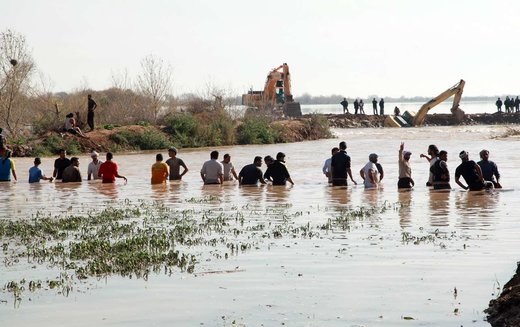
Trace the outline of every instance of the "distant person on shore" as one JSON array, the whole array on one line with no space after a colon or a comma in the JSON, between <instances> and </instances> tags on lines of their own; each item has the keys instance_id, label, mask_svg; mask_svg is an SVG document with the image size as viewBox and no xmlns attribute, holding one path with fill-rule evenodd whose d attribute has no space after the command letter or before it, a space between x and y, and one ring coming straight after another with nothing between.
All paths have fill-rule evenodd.
<instances>
[{"instance_id":1,"label":"distant person on shore","mask_svg":"<svg viewBox=\"0 0 520 327\"><path fill-rule=\"evenodd\" d=\"M98 172L98 176L102 178L102 183L115 183L116 179L116 178L120 178L124 179L125 185L127 182L127 178L124 176L119 174L118 170L118 166L116 162L112 161L113 157L113 155L111 152L107 152L106 157L106 161L102 163L100 167Z\"/></svg>"},{"instance_id":2,"label":"distant person on shore","mask_svg":"<svg viewBox=\"0 0 520 327\"><path fill-rule=\"evenodd\" d=\"M384 100L382 97L379 102L380 114L380 115L384 115Z\"/></svg>"},{"instance_id":3,"label":"distant person on shore","mask_svg":"<svg viewBox=\"0 0 520 327\"><path fill-rule=\"evenodd\" d=\"M353 114L357 115L358 113L359 108L359 104L358 99L355 99L354 104L355 113Z\"/></svg>"},{"instance_id":4,"label":"distant person on shore","mask_svg":"<svg viewBox=\"0 0 520 327\"><path fill-rule=\"evenodd\" d=\"M340 103L342 106L343 110L343 114L348 113L349 113L348 108L348 102L346 98L344 98Z\"/></svg>"},{"instance_id":5,"label":"distant person on shore","mask_svg":"<svg viewBox=\"0 0 520 327\"><path fill-rule=\"evenodd\" d=\"M223 184L223 167L222 163L218 162L219 151L212 151L210 154L210 160L206 161L203 165L200 172L201 177L205 185L212 184Z\"/></svg>"},{"instance_id":6,"label":"distant person on shore","mask_svg":"<svg viewBox=\"0 0 520 327\"><path fill-rule=\"evenodd\" d=\"M331 171L332 169L331 165L332 157L333 156L338 152L339 152L339 148L337 147L333 147L331 151L331 157L325 160L322 170L323 174L327 177L328 181L328 183L332 183L332 175Z\"/></svg>"},{"instance_id":7,"label":"distant person on shore","mask_svg":"<svg viewBox=\"0 0 520 327\"><path fill-rule=\"evenodd\" d=\"M176 157L177 153L177 148L173 147L168 150L168 154L170 158L166 160L166 163L169 167L169 180L181 180L183 176L187 173L189 169L188 168L182 159ZM180 167L184 168L182 173L180 173Z\"/></svg>"},{"instance_id":8,"label":"distant person on shore","mask_svg":"<svg viewBox=\"0 0 520 327\"><path fill-rule=\"evenodd\" d=\"M482 190L486 188L492 188L493 184L490 182L485 182L480 166L473 161L474 160L469 160L469 153L465 151L461 151L459 154L459 158L461 159L462 163L456 168L455 175L455 182L461 187L466 190L474 191L478 191ZM467 186L463 184L460 180L461 174L466 182Z\"/></svg>"},{"instance_id":9,"label":"distant person on shore","mask_svg":"<svg viewBox=\"0 0 520 327\"><path fill-rule=\"evenodd\" d=\"M480 151L480 156L481 160L477 163L480 167L485 181L489 181L493 183L494 188L503 188L499 182L500 176L497 166L494 162L489 160L489 151L484 149L484 150Z\"/></svg>"},{"instance_id":10,"label":"distant person on shore","mask_svg":"<svg viewBox=\"0 0 520 327\"><path fill-rule=\"evenodd\" d=\"M7 149L6 148L3 155L0 159L0 182L9 182L11 181L11 177L13 177L15 181L17 181L17 177L16 173L15 164L12 158L11 157L11 151Z\"/></svg>"},{"instance_id":11,"label":"distant person on shore","mask_svg":"<svg viewBox=\"0 0 520 327\"><path fill-rule=\"evenodd\" d=\"M245 166L240 170L238 177L239 185L256 185L260 182L262 184L266 184L266 183L263 177L263 173L260 168L262 164L262 158L259 156L255 156L253 163Z\"/></svg>"},{"instance_id":12,"label":"distant person on shore","mask_svg":"<svg viewBox=\"0 0 520 327\"><path fill-rule=\"evenodd\" d=\"M437 159L431 167L430 166L430 171L433 175L433 182L432 182L434 190L443 189L451 189L449 172L447 164L448 157L447 156L447 151L441 150Z\"/></svg>"},{"instance_id":13,"label":"distant person on shore","mask_svg":"<svg viewBox=\"0 0 520 327\"><path fill-rule=\"evenodd\" d=\"M90 131L94 131L95 126L94 125L94 112L97 107L97 103L92 99L92 95L90 94L89 93L87 97L88 103L87 122L88 126L89 124Z\"/></svg>"},{"instance_id":14,"label":"distant person on shore","mask_svg":"<svg viewBox=\"0 0 520 327\"><path fill-rule=\"evenodd\" d=\"M331 164L332 186L348 186L347 178L350 177L350 180L357 186L357 182L353 180L351 168L351 160L350 156L346 153L347 146L346 141L339 142L339 151L332 156L331 160Z\"/></svg>"},{"instance_id":15,"label":"distant person on shore","mask_svg":"<svg viewBox=\"0 0 520 327\"><path fill-rule=\"evenodd\" d=\"M398 181L397 185L398 189L410 189L414 186L414 182L411 175L411 168L409 160L412 154L410 151L404 151L404 142L401 142L398 155L398 162L399 170Z\"/></svg>"},{"instance_id":16,"label":"distant person on shore","mask_svg":"<svg viewBox=\"0 0 520 327\"><path fill-rule=\"evenodd\" d=\"M237 175L234 166L231 161L231 156L227 153L223 156L223 161L221 161L222 165L223 165L224 181L233 181L234 179L238 180L238 176Z\"/></svg>"},{"instance_id":17,"label":"distant person on shore","mask_svg":"<svg viewBox=\"0 0 520 327\"><path fill-rule=\"evenodd\" d=\"M396 117L400 115L400 110L396 105L394 109L394 114Z\"/></svg>"},{"instance_id":18,"label":"distant person on shore","mask_svg":"<svg viewBox=\"0 0 520 327\"><path fill-rule=\"evenodd\" d=\"M364 103L362 99L360 99L359 104L359 113L361 114L365 114L364 109Z\"/></svg>"},{"instance_id":19,"label":"distant person on shore","mask_svg":"<svg viewBox=\"0 0 520 327\"><path fill-rule=\"evenodd\" d=\"M433 173L431 172L431 168L438 159L439 153L439 151L436 145L430 144L427 151L428 155L420 154L420 158L426 158L430 165L429 174L429 178L426 184L426 186L432 186L433 184Z\"/></svg>"},{"instance_id":20,"label":"distant person on shore","mask_svg":"<svg viewBox=\"0 0 520 327\"><path fill-rule=\"evenodd\" d=\"M520 112L520 98L517 96L514 101L515 112L518 112L516 113Z\"/></svg>"},{"instance_id":21,"label":"distant person on shore","mask_svg":"<svg viewBox=\"0 0 520 327\"><path fill-rule=\"evenodd\" d=\"M495 103L497 107L497 112L502 112L502 107L503 103L501 99L500 100L500 96Z\"/></svg>"},{"instance_id":22,"label":"distant person on shore","mask_svg":"<svg viewBox=\"0 0 520 327\"><path fill-rule=\"evenodd\" d=\"M92 151L91 155L90 155L92 160L89 164L87 170L87 180L95 179L100 179L98 175L99 169L101 165L103 162L97 158L99 154L95 151Z\"/></svg>"},{"instance_id":23,"label":"distant person on shore","mask_svg":"<svg viewBox=\"0 0 520 327\"><path fill-rule=\"evenodd\" d=\"M378 111L377 106L378 103L376 99L374 97L372 101L373 111L373 115L378 115Z\"/></svg>"},{"instance_id":24,"label":"distant person on shore","mask_svg":"<svg viewBox=\"0 0 520 327\"><path fill-rule=\"evenodd\" d=\"M293 185L295 184L291 178L285 163L285 153L279 152L276 157L276 159L267 169L264 175L265 179L272 181L272 185L279 185L284 186L288 181Z\"/></svg>"},{"instance_id":25,"label":"distant person on shore","mask_svg":"<svg viewBox=\"0 0 520 327\"><path fill-rule=\"evenodd\" d=\"M63 170L70 165L70 161L71 160L66 157L66 150L60 148L59 153L59 158L56 159L54 163L54 167L53 176L56 180L61 180L62 178Z\"/></svg>"},{"instance_id":26,"label":"distant person on shore","mask_svg":"<svg viewBox=\"0 0 520 327\"><path fill-rule=\"evenodd\" d=\"M376 165L378 159L378 155L372 152L369 156L369 160L365 166L360 170L360 175L364 181L365 188L378 188L379 182L380 180L378 176L379 175L379 171Z\"/></svg>"},{"instance_id":27,"label":"distant person on shore","mask_svg":"<svg viewBox=\"0 0 520 327\"><path fill-rule=\"evenodd\" d=\"M151 184L161 184L165 183L167 179L169 174L168 171L168 166L167 164L163 162L163 155L161 154L157 154L156 157L156 162L152 165L151 170Z\"/></svg>"},{"instance_id":28,"label":"distant person on shore","mask_svg":"<svg viewBox=\"0 0 520 327\"><path fill-rule=\"evenodd\" d=\"M80 128L76 126L76 121L75 121L73 113L70 113L66 115L65 123L64 121L65 130L70 133L84 138L88 138L81 130Z\"/></svg>"},{"instance_id":29,"label":"distant person on shore","mask_svg":"<svg viewBox=\"0 0 520 327\"><path fill-rule=\"evenodd\" d=\"M79 158L73 156L70 160L70 165L63 170L62 178L62 182L64 183L73 182L82 182L82 178L81 173L79 169Z\"/></svg>"},{"instance_id":30,"label":"distant person on shore","mask_svg":"<svg viewBox=\"0 0 520 327\"><path fill-rule=\"evenodd\" d=\"M41 159L38 157L34 159L34 166L29 169L29 177L28 182L31 183L37 183L41 181L39 180L47 180L50 182L54 181L52 177L46 177L43 173L39 166L41 163Z\"/></svg>"}]
</instances>

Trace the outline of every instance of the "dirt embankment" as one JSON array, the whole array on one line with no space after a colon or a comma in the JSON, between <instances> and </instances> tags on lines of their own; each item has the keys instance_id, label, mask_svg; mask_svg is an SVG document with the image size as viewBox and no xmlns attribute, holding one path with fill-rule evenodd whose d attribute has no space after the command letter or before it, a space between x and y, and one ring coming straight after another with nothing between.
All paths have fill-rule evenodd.
<instances>
[{"instance_id":1,"label":"dirt embankment","mask_svg":"<svg viewBox=\"0 0 520 327\"><path fill-rule=\"evenodd\" d=\"M467 114L464 120L460 123L450 114L435 114L427 115L424 126L442 126L465 125L478 125L482 124L486 125L507 124L520 124L520 113L495 113L491 114L484 113L480 114ZM384 127L384 121L387 116L371 115L337 114L324 114L323 116L327 118L331 127L340 128L378 127Z\"/></svg>"},{"instance_id":2,"label":"dirt embankment","mask_svg":"<svg viewBox=\"0 0 520 327\"><path fill-rule=\"evenodd\" d=\"M484 311L488 314L487 319L490 324L494 327L520 326L520 261L517 265L516 273L509 282L504 285L502 292L498 298L489 302L489 308Z\"/></svg>"}]
</instances>

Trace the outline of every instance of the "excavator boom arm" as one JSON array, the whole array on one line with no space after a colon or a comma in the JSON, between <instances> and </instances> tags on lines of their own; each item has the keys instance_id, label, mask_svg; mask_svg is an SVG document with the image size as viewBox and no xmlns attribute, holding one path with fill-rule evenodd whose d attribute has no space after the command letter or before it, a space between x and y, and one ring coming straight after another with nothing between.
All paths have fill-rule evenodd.
<instances>
[{"instance_id":1,"label":"excavator boom arm","mask_svg":"<svg viewBox=\"0 0 520 327\"><path fill-rule=\"evenodd\" d=\"M419 126L423 124L427 114L429 110L441 103L450 97L454 95L454 99L451 111L454 115L460 114L461 110L458 108L461 98L465 83L465 81L461 79L457 84L440 94L426 103L421 107L417 113L414 118L413 125L415 126Z\"/></svg>"}]
</instances>

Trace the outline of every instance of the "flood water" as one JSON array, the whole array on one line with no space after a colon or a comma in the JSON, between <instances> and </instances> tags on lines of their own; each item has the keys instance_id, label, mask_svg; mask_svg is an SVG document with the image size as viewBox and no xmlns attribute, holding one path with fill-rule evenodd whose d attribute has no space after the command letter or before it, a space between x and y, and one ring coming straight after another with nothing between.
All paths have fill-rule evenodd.
<instances>
[{"instance_id":1,"label":"flood water","mask_svg":"<svg viewBox=\"0 0 520 327\"><path fill-rule=\"evenodd\" d=\"M27 172L32 160L28 158L15 159L20 182L0 185L1 217L6 219L27 218L39 210L61 213L73 212L77 208L103 208L110 200L160 201L174 208L227 209L234 206L260 212L274 208L285 208L294 226L312 225L318 234L313 237L289 237L257 239L252 249L226 259L207 254L211 249L192 249L200 258L194 273L152 274L147 281L114 276L99 280L92 278L75 288L67 297L48 291L25 294L21 304L14 308L10 293L0 291L0 326L27 326L42 323L55 326L196 326L241 326L488 326L483 311L515 271L520 245L520 204L518 194L520 155L516 150L518 138L494 139L506 130L506 126L466 126L462 127L429 127L402 129L335 129L336 139L286 144L238 146L217 148L221 154L230 153L237 171L255 157L284 151L289 170L295 183L293 187L240 187L236 184L220 186L203 186L198 172L212 149L182 149L178 155L191 169L182 182L159 186L150 186L150 167L155 159L155 153L115 154L121 174L128 176L128 185L119 180L115 185L102 185L96 181L73 185L43 182L39 185L27 184ZM498 164L505 190L492 192L464 192L453 181L453 174L460 161L457 155L462 149L468 151L471 159L478 161L478 152L484 148L491 150L490 159ZM355 178L360 185L345 188L330 188L320 170L332 147L342 140L347 141ZM418 155L425 152L430 143L448 151L448 164L452 177L452 192L432 193L426 186L429 164ZM384 211L366 219L352 222L348 229L322 230L317 228L347 209L362 207L387 207ZM412 173L417 186L410 192L397 192L397 153L401 140L412 153ZM382 189L368 191L363 188L359 174L371 152L377 153L385 171ZM38 267L0 267L0 284L37 274ZM41 168L50 176L54 158L44 158ZM284 218L261 214L260 222L268 225ZM80 156L80 165L85 179L89 157ZM209 197L219 201L189 201Z\"/></svg>"}]
</instances>

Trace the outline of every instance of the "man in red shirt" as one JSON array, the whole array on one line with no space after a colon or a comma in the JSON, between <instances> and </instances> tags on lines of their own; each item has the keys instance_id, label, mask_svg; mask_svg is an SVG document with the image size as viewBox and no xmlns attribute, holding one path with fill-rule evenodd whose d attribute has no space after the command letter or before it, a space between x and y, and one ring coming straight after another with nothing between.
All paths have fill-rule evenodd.
<instances>
[{"instance_id":1,"label":"man in red shirt","mask_svg":"<svg viewBox=\"0 0 520 327\"><path fill-rule=\"evenodd\" d=\"M102 183L115 183L115 178L123 178L127 183L127 179L125 176L119 175L118 170L118 165L114 162L112 161L113 157L113 154L109 151L106 155L106 161L102 164L101 165L98 172L98 176L102 178Z\"/></svg>"}]
</instances>

